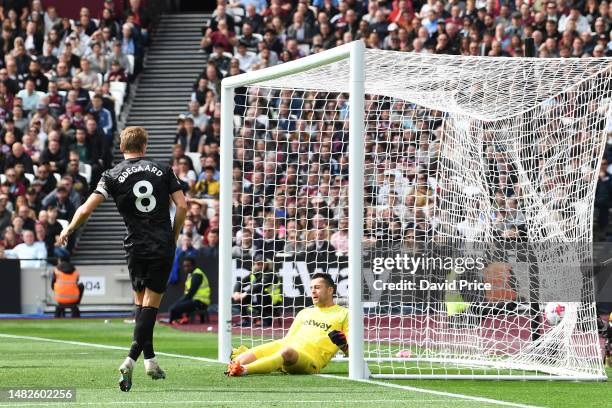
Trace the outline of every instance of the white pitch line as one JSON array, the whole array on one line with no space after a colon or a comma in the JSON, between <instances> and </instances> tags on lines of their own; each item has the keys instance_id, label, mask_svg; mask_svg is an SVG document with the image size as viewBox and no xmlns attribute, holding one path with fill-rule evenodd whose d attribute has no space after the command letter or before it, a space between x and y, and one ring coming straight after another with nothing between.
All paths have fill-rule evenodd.
<instances>
[{"instance_id":1,"label":"white pitch line","mask_svg":"<svg viewBox=\"0 0 612 408\"><path fill-rule=\"evenodd\" d=\"M332 378L342 380L347 380L360 382L375 385L385 386L385 387L401 389L414 392L431 394L475 401L491 404L505 406L521 408L541 408L541 407L509 402L487 398L447 392L402 385L398 384L365 379L351 379L347 377L327 374L318 374L322 377Z\"/></svg>"},{"instance_id":2,"label":"white pitch line","mask_svg":"<svg viewBox=\"0 0 612 408\"><path fill-rule=\"evenodd\" d=\"M151 404L184 404L188 403L207 404L223 404L242 405L246 404L251 405L255 404L278 403L285 403L288 401L277 401L268 399L266 400L248 400L243 401L229 400L186 400L164 401L119 401L95 402L50 401L30 402L15 402L7 404L0 404L0 407L31 406L41 406L41 403L44 402L48 405L67 404L71 406L78 405L130 405ZM290 403L307 404L327 404L331 403L350 404L395 402L404 403L408 402L425 403L457 402L454 400L443 400L437 399L433 400L425 399L412 399L408 400L404 399L374 399L372 400L337 400L333 401L327 400L291 400Z\"/></svg>"},{"instance_id":3,"label":"white pitch line","mask_svg":"<svg viewBox=\"0 0 612 408\"><path fill-rule=\"evenodd\" d=\"M366 379L362 380L351 379L347 377L327 374L319 374L320 377L342 380L354 381L391 388L433 395L443 396L503 406L519 408L539 408L541 407L515 403L487 398L447 392L409 386L402 385L380 381ZM104 349L127 351L129 348L125 347L83 342L53 339L38 337L6 334L0 333L0 338L7 338L27 340L66 344ZM202 357L160 352L155 351L156 355L185 359L200 361L217 364L223 364L216 360Z\"/></svg>"},{"instance_id":4,"label":"white pitch line","mask_svg":"<svg viewBox=\"0 0 612 408\"><path fill-rule=\"evenodd\" d=\"M73 345L80 346L123 351L129 351L128 347L115 346L109 345L91 343L74 341L53 339L29 336L25 336L5 334L0 333L0 338L8 338L38 341ZM155 351L155 355L201 361L211 363L219 364L219 361L203 357L190 356L171 353L167 353Z\"/></svg>"}]
</instances>

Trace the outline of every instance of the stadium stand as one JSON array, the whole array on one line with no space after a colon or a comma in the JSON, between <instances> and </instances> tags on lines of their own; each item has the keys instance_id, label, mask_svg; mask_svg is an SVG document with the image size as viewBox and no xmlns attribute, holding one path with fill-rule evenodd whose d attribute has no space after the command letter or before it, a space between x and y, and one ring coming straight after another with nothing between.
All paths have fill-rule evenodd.
<instances>
[{"instance_id":1,"label":"stadium stand","mask_svg":"<svg viewBox=\"0 0 612 408\"><path fill-rule=\"evenodd\" d=\"M185 112L191 91L191 84L205 62L205 56L198 52L198 41L201 34L200 27L206 16L202 14L164 14L156 25L155 33L148 48L143 72L134 85L135 89L129 107L126 111L125 126L144 126L149 134L148 156L167 163L172 151L172 138L177 126L177 117ZM123 247L124 223L111 200L102 204L85 227L78 243L74 260L78 265L125 265L125 253ZM122 157L116 144L113 157L117 161ZM113 86L121 86L114 81Z\"/></svg>"},{"instance_id":2,"label":"stadium stand","mask_svg":"<svg viewBox=\"0 0 612 408\"><path fill-rule=\"evenodd\" d=\"M44 7L40 0L29 2L16 2L3 10L0 68L0 126L1 147L0 154L0 242L7 257L21 252L9 251L22 243L24 230L35 231L37 251L20 251L24 254L34 253L51 261L57 256L65 256L73 252L76 239L71 240L66 247L59 246L56 239L63 226L95 185L102 172L111 165L116 131L129 84L141 69L150 21L147 10L137 1L131 1L123 11L112 2L104 2L104 10L95 17L86 6L81 8L76 19L59 16L54 6Z\"/></svg>"},{"instance_id":3,"label":"stadium stand","mask_svg":"<svg viewBox=\"0 0 612 408\"><path fill-rule=\"evenodd\" d=\"M92 105L90 93L102 95L105 108L112 114L114 126L130 87L123 79L144 67L126 123L146 126L151 135L151 157L170 161L177 175L188 186L189 220L182 234L190 236L207 273L216 273L215 245L211 246L209 236L218 226L220 81L223 77L278 64L361 38L369 47L406 52L421 52L500 57L522 56L525 37L534 37L538 57L592 57L612 55L610 32L612 9L606 1L506 2L491 0L368 1L310 0L290 1L219 0L211 19L203 15L165 14L144 62L142 29L136 21L130 30L123 24L135 16L93 18L84 9L79 23L56 17L57 27L48 21L53 11L43 9L39 2L20 19L6 18L2 30L11 39L1 41L4 64L0 71L1 168L0 223L3 245L8 249L21 242L21 232L39 220L47 226L46 247L55 252L53 238L59 229L50 219L42 203L43 191L57 203L54 179L44 175L44 163L49 161L51 173L62 175L69 172L75 180L70 186L69 201L76 204L90 191L101 171L117 157L117 149L104 138L103 124L87 131L87 118ZM120 240L123 229L111 203L107 203L85 229L76 252L77 263L124 263ZM255 248L262 242L260 233L273 202L275 183L266 186L264 197L258 183L264 175L263 160L252 156L254 138L246 137L236 143L237 160L253 161L254 171L236 175L235 213L246 203L259 202L263 210L261 218L240 220L252 235ZM323 111L308 103L308 94L290 101L288 120L279 120L279 110L271 109L256 120L277 120L283 131L294 135L305 132L316 136ZM612 168L603 167L598 182L596 206L598 240L609 239L608 223L612 186ZM344 195L346 152L336 150L332 142L331 156L338 165L328 187L335 193ZM277 181L295 178L311 207L317 192L308 192L306 166L288 166ZM274 239L283 242L295 234L288 246L302 252L306 225L293 232L283 221L278 221ZM324 220L335 246L347 245L339 226L344 222L340 214L332 212L331 219ZM428 203L426 191L410 203L421 214ZM345 109L346 96L330 95L339 110ZM376 107L376 115L393 118L392 109ZM61 201L59 219L70 213L69 205ZM606 164L612 159L612 139L605 153ZM44 40L38 51L30 48L42 34ZM64 147L73 143L79 155L68 154ZM33 92L26 87L27 78L35 79ZM241 248L241 228L233 244ZM514 212L511 196L502 201ZM91 67L85 67L78 57L85 56ZM374 234L382 226L365 226ZM82 139L101 143L78 144ZM99 78L101 73L104 83L96 88ZM382 211L379 206L367 211ZM38 61L25 64L35 56ZM27 34L36 29L38 36ZM57 151L56 138L62 148Z\"/></svg>"},{"instance_id":4,"label":"stadium stand","mask_svg":"<svg viewBox=\"0 0 612 408\"><path fill-rule=\"evenodd\" d=\"M204 169L213 166L213 181L218 176L219 110L220 83L223 77L259 69L292 60L361 38L368 47L406 52L500 57L523 56L524 38L534 37L538 57L592 57L612 55L610 32L612 12L607 2L586 1L573 3L564 1L533 2L409 0L359 2L355 0L313 0L287 1L219 0L210 22L202 28L203 34L200 44L209 61L195 82L188 115L192 116L178 132L172 160L177 175L189 185L188 200L193 206L190 217L196 217L194 222L187 222L183 234L191 238L192 248L207 248L207 233L214 227L218 213L218 184L211 181ZM269 250L268 242L274 242L272 253L281 247L303 253L313 218L325 228L334 249L346 249L345 216L339 209L342 205L335 197L346 197L346 153L342 130L347 106L347 95L330 94L324 103L313 94L299 93L291 95L273 93L258 102L258 95L248 95L248 102L236 100L238 108L260 106L266 109L253 108L254 132L242 130L235 144L235 169L247 169L243 174L235 170L234 189L235 258ZM388 175L378 174L382 188L369 192L368 219L372 225L366 225L366 242L371 244L405 230L422 235L428 227L427 213L434 181L427 178L427 169L422 168L406 179L411 191L396 192L408 196L405 203L390 204L384 196L392 187ZM491 158L491 177L498 178L501 193L499 197L500 213L510 214L505 222L500 222L500 235L521 234L524 217L513 198L511 171L496 170L496 158ZM327 192L310 191L308 184L309 164L291 162L291 157L308 157L316 161L318 153L298 150L304 145L318 147L313 141L323 142L330 129L329 153L332 163ZM612 177L606 161L602 167L597 189L596 237L601 240L609 239L608 218ZM416 160L429 153L426 146L418 146L419 130L437 132L438 118L423 118L415 111L417 129L408 127L404 131ZM406 127L393 121L395 107L368 98L366 105L370 115L377 115L381 126L400 128ZM295 203L284 209L276 209L274 199L292 179L305 198L296 210ZM277 137L274 127L293 142L277 159L277 163L289 164L271 176L264 167L272 145L284 150ZM405 206L414 217L409 229L405 220L397 219L398 208ZM366 152L372 152L377 143L373 140L366 144ZM612 140L609 140L605 158L612 156ZM246 230L251 243L245 246L241 239ZM192 164L199 161L202 166L198 169ZM267 229L273 236L262 236ZM299 145L306 138L311 143ZM329 128L321 129L323 121Z\"/></svg>"}]
</instances>

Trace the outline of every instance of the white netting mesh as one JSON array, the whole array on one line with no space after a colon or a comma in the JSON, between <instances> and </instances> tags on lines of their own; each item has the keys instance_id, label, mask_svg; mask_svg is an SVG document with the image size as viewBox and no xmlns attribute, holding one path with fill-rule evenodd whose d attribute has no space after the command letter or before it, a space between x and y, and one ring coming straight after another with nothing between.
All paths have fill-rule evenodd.
<instances>
[{"instance_id":1,"label":"white netting mesh","mask_svg":"<svg viewBox=\"0 0 612 408\"><path fill-rule=\"evenodd\" d=\"M362 238L364 246L364 293L366 357L374 375L522 375L526 372L579 377L604 375L595 325L594 290L582 265L590 261L594 188L610 119L611 76L609 59L499 59L366 51L365 153L364 237L348 236L348 60L236 90L234 157L234 265L237 278L234 290L236 344L252 345L284 335L297 311L309 303L308 278L317 270L328 271L337 279L339 299L347 298L347 241ZM481 254L488 267L474 279L501 285L495 294L479 299L460 291L377 293L372 290L371 260L399 251L428 255L433 245L446 244L455 252ZM536 305L552 299L568 301L564 318L554 328L543 322ZM380 276L394 282L411 275L390 268ZM465 242L481 243L486 246L466 250ZM526 243L541 243L537 248L520 246ZM425 275L434 273L426 269L418 272Z\"/></svg>"}]
</instances>

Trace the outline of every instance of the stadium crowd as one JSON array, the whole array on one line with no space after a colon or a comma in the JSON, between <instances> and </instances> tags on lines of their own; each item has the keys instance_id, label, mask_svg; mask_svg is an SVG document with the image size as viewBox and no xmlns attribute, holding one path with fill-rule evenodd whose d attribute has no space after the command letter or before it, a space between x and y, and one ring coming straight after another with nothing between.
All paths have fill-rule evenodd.
<instances>
[{"instance_id":1,"label":"stadium crowd","mask_svg":"<svg viewBox=\"0 0 612 408\"><path fill-rule=\"evenodd\" d=\"M146 9L139 0L129 0L123 9L112 0L103 0L101 15L93 15L88 8L82 7L76 20L60 16L54 6L45 7L40 0L4 2L0 12L0 256L21 258L23 267L42 266L48 258L69 256L73 248L74 238L64 247L57 240L62 227L88 195L103 171L111 165L113 145L117 127L117 116L120 112L128 83L140 68L150 22Z\"/></svg>"},{"instance_id":2,"label":"stadium crowd","mask_svg":"<svg viewBox=\"0 0 612 408\"><path fill-rule=\"evenodd\" d=\"M222 78L286 62L360 38L370 47L396 51L487 56L522 56L524 39L534 37L538 57L598 57L612 54L610 31L612 11L607 1L557 2L446 1L266 0L218 0L211 22L203 27L202 52L209 56L200 76L195 80L191 100L185 113L179 115L171 161L174 171L186 185L189 213L177 245L177 253L170 281L178 282L182 258L195 257L215 266L218 255L219 194L220 88ZM78 20L58 17L55 9L34 0L30 6L1 11L0 62L0 173L0 253L37 258L43 249L48 256L69 253L55 242L61 228L60 220L69 219L104 169L110 166L114 136L117 124L113 84L131 79L138 72L149 33L149 17L139 0L131 0L120 16L111 0L105 0L102 14L94 17L83 7ZM320 262L347 252L347 95L285 92L264 93L253 88L236 92L237 115L245 117L235 140L234 183L234 258L257 258L256 268L272 268L267 262L278 253L316 253ZM365 103L368 110L368 203L366 207L366 245L399 237L408 242L428 233L427 217L434 202L435 181L427 177L436 167L422 166L436 156L441 120L437 112L422 110L371 95ZM512 174L495 171L494 182L499 188L500 236L521 234L525 219L514 196ZM596 197L600 228L605 231L612 192L612 173L602 166ZM386 172L371 158L382 148L410 159L402 170L405 177L396 172ZM390 143L383 147L375 136L389 131ZM606 159L612 161L612 148L607 148ZM268 275L258 273L255 280ZM244 290L242 282L235 291Z\"/></svg>"},{"instance_id":3,"label":"stadium crowd","mask_svg":"<svg viewBox=\"0 0 612 408\"><path fill-rule=\"evenodd\" d=\"M218 222L220 111L220 87L222 78L287 62L361 38L369 48L407 52L499 57L522 56L525 37L533 37L538 57L599 57L612 55L612 9L606 0L515 2L488 0L367 1L347 0L218 0L211 22L203 28L202 51L208 55L208 62L195 82L189 110L179 117L172 162L177 174L189 187L190 212L178 245L172 281L176 281L181 257L217 254ZM233 256L236 260L253 259L252 273L235 286L234 301L244 304L254 290L263 296L256 304L275 302L269 289L276 285L275 274L264 274L277 254L315 253L318 262L344 255L348 249L347 218L347 94L332 93L269 91L254 87L236 90L236 118L244 116L244 122L237 122L234 148L233 221L234 228ZM411 242L427 235L433 226L429 216L435 203L436 180L428 176L436 171L442 120L440 112L418 108L402 102L367 95L366 175L367 195L364 244L368 245L396 239ZM489 181L497 186L491 193L495 198L495 233L501 239L514 239L525 233L525 214L521 211L516 169L507 168L504 156L489 146L487 152ZM605 237L612 190L612 174L604 165L597 186L598 229ZM456 226L458 233L473 238L475 220L465 219ZM404 158L397 168L375 158L379 153ZM606 156L612 160L612 144L607 145Z\"/></svg>"}]
</instances>

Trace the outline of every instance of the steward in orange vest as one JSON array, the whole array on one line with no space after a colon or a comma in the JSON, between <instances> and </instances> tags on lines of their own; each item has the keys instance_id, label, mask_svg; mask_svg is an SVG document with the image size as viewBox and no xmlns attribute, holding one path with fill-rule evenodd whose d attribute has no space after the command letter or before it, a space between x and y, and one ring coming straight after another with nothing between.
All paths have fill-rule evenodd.
<instances>
[{"instance_id":1,"label":"steward in orange vest","mask_svg":"<svg viewBox=\"0 0 612 408\"><path fill-rule=\"evenodd\" d=\"M78 307L82 297L84 289L84 285L79 282L79 274L75 267L69 262L65 260L60 260L58 265L54 270L51 286L55 293L55 300L58 305L55 312L55 317L64 317L66 308L71 308L71 315L73 318L80 317L80 311Z\"/></svg>"}]
</instances>

